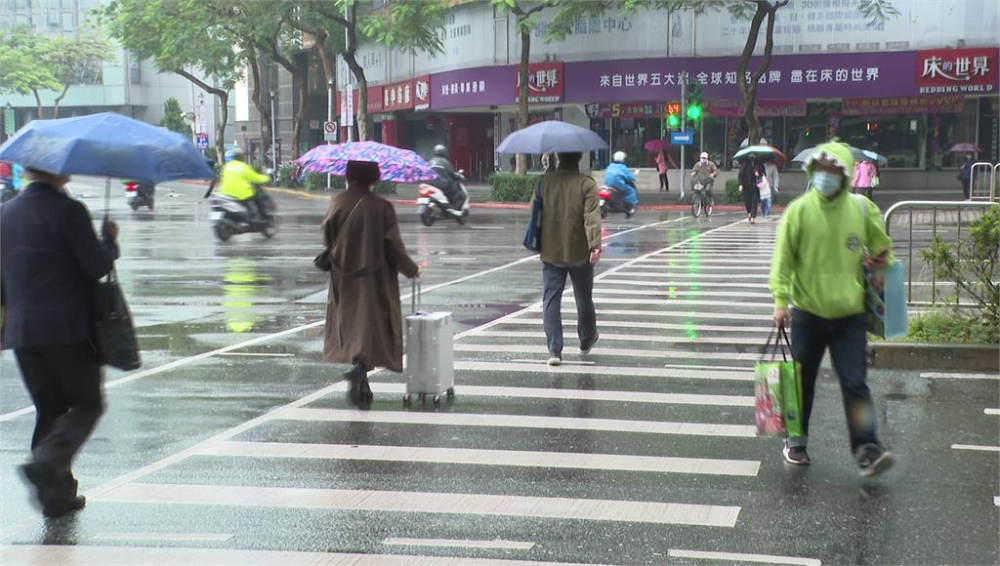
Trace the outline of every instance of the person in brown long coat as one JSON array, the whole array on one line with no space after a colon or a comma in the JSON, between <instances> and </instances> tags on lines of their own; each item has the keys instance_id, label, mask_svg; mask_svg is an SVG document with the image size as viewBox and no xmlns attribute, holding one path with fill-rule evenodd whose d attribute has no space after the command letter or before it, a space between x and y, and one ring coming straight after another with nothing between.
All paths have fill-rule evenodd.
<instances>
[{"instance_id":1,"label":"person in brown long coat","mask_svg":"<svg viewBox=\"0 0 1000 566\"><path fill-rule=\"evenodd\" d=\"M367 408L373 399L366 373L377 366L397 372L402 372L402 320L398 276L399 272L411 279L420 275L420 267L409 257L400 235L394 205L370 190L379 181L380 172L377 163L349 162L347 169L347 190L332 200L330 209L322 225L324 243L331 255L330 283L324 337L324 362L354 364L344 377L351 382L349 398L357 406Z\"/></svg>"}]
</instances>

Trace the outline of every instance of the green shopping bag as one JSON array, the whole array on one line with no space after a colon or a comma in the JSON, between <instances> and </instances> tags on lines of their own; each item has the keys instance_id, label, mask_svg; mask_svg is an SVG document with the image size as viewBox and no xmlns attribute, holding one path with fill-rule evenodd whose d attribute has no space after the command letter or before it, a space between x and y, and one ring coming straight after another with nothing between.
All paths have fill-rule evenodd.
<instances>
[{"instance_id":1,"label":"green shopping bag","mask_svg":"<svg viewBox=\"0 0 1000 566\"><path fill-rule=\"evenodd\" d=\"M755 418L758 435L781 435L793 437L802 435L802 390L801 367L797 361L787 361L791 346L785 328L778 328L779 339L772 345L774 330L769 335L762 357L755 366ZM782 351L782 361L775 360L778 350ZM772 360L766 360L769 352Z\"/></svg>"}]
</instances>

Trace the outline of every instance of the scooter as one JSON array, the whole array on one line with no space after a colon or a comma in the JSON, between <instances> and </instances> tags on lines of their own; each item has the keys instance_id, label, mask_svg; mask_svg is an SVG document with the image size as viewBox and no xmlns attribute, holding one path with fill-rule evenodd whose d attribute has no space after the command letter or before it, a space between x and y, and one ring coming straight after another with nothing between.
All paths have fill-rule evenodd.
<instances>
[{"instance_id":1,"label":"scooter","mask_svg":"<svg viewBox=\"0 0 1000 566\"><path fill-rule=\"evenodd\" d=\"M139 207L147 206L151 212L155 206L155 185L131 181L126 182L127 203L133 211L138 211Z\"/></svg>"},{"instance_id":2,"label":"scooter","mask_svg":"<svg viewBox=\"0 0 1000 566\"><path fill-rule=\"evenodd\" d=\"M0 203L5 203L17 196L17 191L13 187L11 179L5 178L0 178Z\"/></svg>"},{"instance_id":3,"label":"scooter","mask_svg":"<svg viewBox=\"0 0 1000 566\"><path fill-rule=\"evenodd\" d=\"M606 218L609 213L624 213L628 219L634 214L632 207L625 203L623 193L615 187L601 186L598 192L601 217Z\"/></svg>"},{"instance_id":4,"label":"scooter","mask_svg":"<svg viewBox=\"0 0 1000 566\"><path fill-rule=\"evenodd\" d=\"M251 201L251 206L261 209L251 219L247 209L243 202L224 195L215 195L210 198L211 213L209 217L213 224L213 229L216 236L220 241L226 242L234 235L249 233L260 233L270 240L277 232L277 207L273 199L263 186L254 186L257 193L256 197Z\"/></svg>"},{"instance_id":5,"label":"scooter","mask_svg":"<svg viewBox=\"0 0 1000 566\"><path fill-rule=\"evenodd\" d=\"M453 206L442 188L447 182L439 172L439 179L422 183L418 187L417 213L424 225L430 227L439 218L454 218L459 224L464 225L470 209L469 204L469 194L464 184L464 171L458 171L459 180L455 182L459 190L460 202Z\"/></svg>"}]
</instances>

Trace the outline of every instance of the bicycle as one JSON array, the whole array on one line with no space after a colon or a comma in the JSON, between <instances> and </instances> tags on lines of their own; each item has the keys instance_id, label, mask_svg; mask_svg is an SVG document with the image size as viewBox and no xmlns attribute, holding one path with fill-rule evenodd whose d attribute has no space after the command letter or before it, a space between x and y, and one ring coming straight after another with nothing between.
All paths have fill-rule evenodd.
<instances>
[{"instance_id":1,"label":"bicycle","mask_svg":"<svg viewBox=\"0 0 1000 566\"><path fill-rule=\"evenodd\" d=\"M711 191L713 179L705 177L699 176L692 180L692 188L693 194L691 207L692 215L697 219L704 211L706 218L710 218L714 207L714 199Z\"/></svg>"}]
</instances>

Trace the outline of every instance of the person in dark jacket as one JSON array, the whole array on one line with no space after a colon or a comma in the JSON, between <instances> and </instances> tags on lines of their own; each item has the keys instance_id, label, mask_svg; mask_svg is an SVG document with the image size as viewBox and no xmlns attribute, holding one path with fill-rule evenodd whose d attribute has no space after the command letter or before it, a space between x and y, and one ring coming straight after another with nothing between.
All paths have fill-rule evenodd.
<instances>
[{"instance_id":1,"label":"person in dark jacket","mask_svg":"<svg viewBox=\"0 0 1000 566\"><path fill-rule=\"evenodd\" d=\"M68 196L63 188L70 178L28 169L31 182L18 198L0 206L0 300L3 308L0 347L14 350L24 383L36 408L36 423L31 443L32 459L21 467L22 474L31 485L46 517L56 517L83 508L86 499L77 495L77 483L71 471L72 461L93 430L104 409L102 390L102 362L91 340L93 298L96 281L109 273L118 254L116 224L105 219L102 229L103 240L97 238L86 206Z\"/></svg>"},{"instance_id":2,"label":"person in dark jacket","mask_svg":"<svg viewBox=\"0 0 1000 566\"><path fill-rule=\"evenodd\" d=\"M759 162L756 155L751 154L741 165L738 178L739 184L739 190L742 195L748 216L748 222L754 225L760 200L759 189L757 184L765 174L763 163Z\"/></svg>"},{"instance_id":3,"label":"person in dark jacket","mask_svg":"<svg viewBox=\"0 0 1000 566\"><path fill-rule=\"evenodd\" d=\"M972 157L967 155L964 159L957 176L962 186L964 200L970 200L971 196L970 183L971 185L971 173L973 165Z\"/></svg>"}]
</instances>

